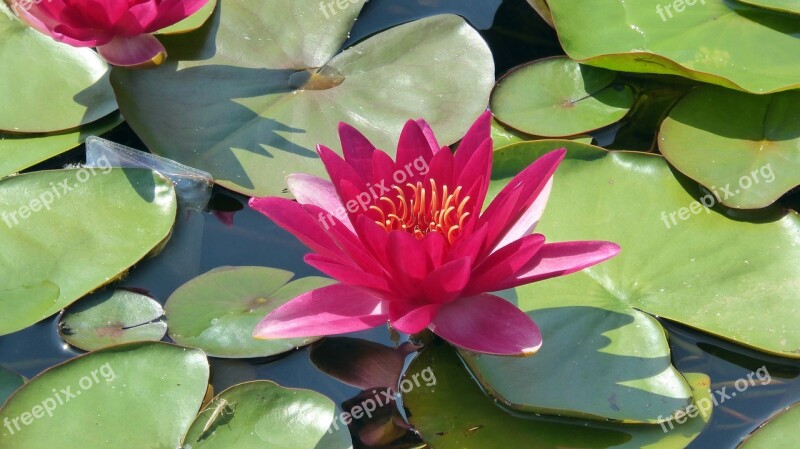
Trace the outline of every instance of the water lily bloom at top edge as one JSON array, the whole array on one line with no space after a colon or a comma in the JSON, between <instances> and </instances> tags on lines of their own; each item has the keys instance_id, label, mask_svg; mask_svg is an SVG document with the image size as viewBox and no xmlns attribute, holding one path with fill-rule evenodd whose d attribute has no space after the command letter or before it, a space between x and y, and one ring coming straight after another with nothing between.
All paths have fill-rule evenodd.
<instances>
[{"instance_id":1,"label":"water lily bloom at top edge","mask_svg":"<svg viewBox=\"0 0 800 449\"><path fill-rule=\"evenodd\" d=\"M388 323L404 333L416 333L428 328L448 342L468 350L490 354L523 356L535 353L542 344L541 333L530 317L508 301L490 293L578 271L615 256L621 248L612 242L584 241L546 243L543 235L532 233L544 210L553 184L553 175L566 152L562 149L545 154L514 177L482 212L489 185L492 162L489 112L480 116L462 140L456 152L439 146L429 125L421 120L407 122L399 139L396 160L374 147L362 134L347 124L340 124L339 131L344 157L321 145L317 150L332 181L303 174L289 175L288 184L297 201L273 197L250 199L250 205L290 232L314 252L305 257L306 262L341 283L304 293L268 315L255 329L255 338L284 338L318 336L356 331Z\"/></svg>"},{"instance_id":2,"label":"water lily bloom at top edge","mask_svg":"<svg viewBox=\"0 0 800 449\"><path fill-rule=\"evenodd\" d=\"M109 63L117 66L140 67L160 64L166 57L166 49L151 33L179 22L204 6L210 0L13 0L13 8L19 17L32 27L58 41L77 47L96 47L100 55Z\"/></svg>"}]
</instances>

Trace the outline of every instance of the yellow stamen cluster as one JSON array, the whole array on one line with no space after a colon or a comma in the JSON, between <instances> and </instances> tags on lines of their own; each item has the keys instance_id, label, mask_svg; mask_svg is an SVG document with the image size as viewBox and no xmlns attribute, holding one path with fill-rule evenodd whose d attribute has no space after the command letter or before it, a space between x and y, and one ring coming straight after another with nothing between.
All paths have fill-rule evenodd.
<instances>
[{"instance_id":1,"label":"yellow stamen cluster","mask_svg":"<svg viewBox=\"0 0 800 449\"><path fill-rule=\"evenodd\" d=\"M460 198L462 187L457 187L452 193L448 193L448 186L444 185L439 190L434 179L430 179L430 189L426 188L421 181L414 185L410 183L406 185L412 194L408 197L401 187L394 185L392 194L381 197L370 209L376 212L380 218L375 221L388 232L395 230L404 230L421 239L431 232L437 232L445 236L448 242L452 244L459 235L463 229L465 220L469 217L470 213L464 211L471 197Z\"/></svg>"}]
</instances>

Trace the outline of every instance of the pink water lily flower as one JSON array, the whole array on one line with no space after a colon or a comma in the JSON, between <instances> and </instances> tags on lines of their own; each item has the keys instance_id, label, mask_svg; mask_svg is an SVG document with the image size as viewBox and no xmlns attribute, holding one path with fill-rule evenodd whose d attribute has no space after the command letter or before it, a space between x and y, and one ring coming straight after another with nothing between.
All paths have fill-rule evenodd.
<instances>
[{"instance_id":1,"label":"pink water lily flower","mask_svg":"<svg viewBox=\"0 0 800 449\"><path fill-rule=\"evenodd\" d=\"M191 15L205 5L210 0L14 0L13 6L18 16L34 28L58 41L77 47L96 47L100 55L111 64L121 66L159 65L166 57L166 49L151 33L174 24Z\"/></svg>"},{"instance_id":2,"label":"pink water lily flower","mask_svg":"<svg viewBox=\"0 0 800 449\"><path fill-rule=\"evenodd\" d=\"M269 314L256 328L253 336L266 339L319 336L356 331L389 323L395 328L411 335L427 328L452 344L479 353L525 356L535 353L542 344L541 332L529 316L506 300L489 293L579 271L616 255L620 248L614 243L599 241L545 242L544 235L531 233L542 214L552 186L552 177L566 150L548 152L516 176L482 212L489 185L492 161L490 115L487 111L472 126L454 153L438 144L429 125L421 120L407 122L401 134L395 160L373 146L363 135L349 125L340 124L339 131L344 157L321 145L317 149L332 182L304 174L290 174L287 184L298 202L274 197L250 199L250 205L290 232L313 251L304 261L341 283L304 293Z\"/></svg>"}]
</instances>

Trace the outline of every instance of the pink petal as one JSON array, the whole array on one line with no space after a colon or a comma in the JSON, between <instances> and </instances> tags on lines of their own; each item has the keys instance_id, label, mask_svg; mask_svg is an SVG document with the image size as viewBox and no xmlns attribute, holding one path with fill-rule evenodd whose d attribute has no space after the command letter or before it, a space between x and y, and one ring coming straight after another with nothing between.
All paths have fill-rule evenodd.
<instances>
[{"instance_id":1,"label":"pink petal","mask_svg":"<svg viewBox=\"0 0 800 449\"><path fill-rule=\"evenodd\" d=\"M158 17L158 8L155 0L149 0L129 7L125 6L124 12L111 21L115 23L114 28L117 34L122 37L131 37L142 34L153 32L149 27ZM115 2L118 4L125 4L122 2Z\"/></svg>"},{"instance_id":2,"label":"pink petal","mask_svg":"<svg viewBox=\"0 0 800 449\"><path fill-rule=\"evenodd\" d=\"M434 269L440 267L444 262L445 257L447 254L449 244L443 234L436 232L431 232L422 239L421 241L427 256L428 265Z\"/></svg>"},{"instance_id":3,"label":"pink petal","mask_svg":"<svg viewBox=\"0 0 800 449\"><path fill-rule=\"evenodd\" d=\"M478 117L462 139L455 154L455 172L460 173L465 170L472 156L481 144L487 139L491 139L491 112L486 111Z\"/></svg>"},{"instance_id":4,"label":"pink petal","mask_svg":"<svg viewBox=\"0 0 800 449\"><path fill-rule=\"evenodd\" d=\"M314 252L331 257L336 260L347 260L347 258L333 240L328 232L322 226L328 226L327 221L321 221L325 216L312 217L301 204L283 198L267 197L265 198L250 198L249 203L250 207L265 215L282 228L291 233Z\"/></svg>"},{"instance_id":5,"label":"pink petal","mask_svg":"<svg viewBox=\"0 0 800 449\"><path fill-rule=\"evenodd\" d=\"M306 205L314 205L326 211L334 216L353 233L355 232L343 204L331 182L311 175L299 173L289 175L287 178L288 187L297 201L301 204Z\"/></svg>"},{"instance_id":6,"label":"pink petal","mask_svg":"<svg viewBox=\"0 0 800 449\"><path fill-rule=\"evenodd\" d=\"M474 216L478 216L482 210L488 189L489 183L491 177L493 148L492 150L492 139L487 139L478 145L468 162L467 166L463 170L455 172L457 177L456 184L461 186L466 190L472 192L472 203L473 207L472 212Z\"/></svg>"},{"instance_id":7,"label":"pink petal","mask_svg":"<svg viewBox=\"0 0 800 449\"><path fill-rule=\"evenodd\" d=\"M393 231L389 233L387 252L390 256L388 260L389 261L390 275L407 296L412 296L420 289L420 282L424 279L428 272L427 259L423 244L410 234L404 231Z\"/></svg>"},{"instance_id":8,"label":"pink petal","mask_svg":"<svg viewBox=\"0 0 800 449\"><path fill-rule=\"evenodd\" d=\"M472 260L468 256L445 264L430 273L424 280L422 284L422 289L427 300L434 303L441 304L447 303L455 299L459 295L470 280L470 273L472 266Z\"/></svg>"},{"instance_id":9,"label":"pink petal","mask_svg":"<svg viewBox=\"0 0 800 449\"><path fill-rule=\"evenodd\" d=\"M542 337L539 328L528 315L506 300L489 294L463 298L443 306L429 327L433 332L454 345L470 351L495 355L518 356L529 356L538 351L542 343Z\"/></svg>"},{"instance_id":10,"label":"pink petal","mask_svg":"<svg viewBox=\"0 0 800 449\"><path fill-rule=\"evenodd\" d=\"M437 154L440 149L439 145L435 136L435 134L430 126L426 121L422 119L415 120L416 121L429 144L434 155Z\"/></svg>"},{"instance_id":11,"label":"pink petal","mask_svg":"<svg viewBox=\"0 0 800 449\"><path fill-rule=\"evenodd\" d=\"M21 20L26 23L32 28L46 35L52 36L50 28L55 25L52 18L48 15L43 13L39 8L27 8L25 0L15 1L13 5L13 9ZM75 46L92 46L97 45L93 42L86 43L82 42L75 43L69 42L68 43Z\"/></svg>"},{"instance_id":12,"label":"pink petal","mask_svg":"<svg viewBox=\"0 0 800 449\"><path fill-rule=\"evenodd\" d=\"M397 307L399 304L393 301L390 305L390 320L393 327L398 330L407 334L415 334L420 332L429 326L431 322L437 315L442 306L439 304L430 304L412 308L409 310L402 310Z\"/></svg>"},{"instance_id":13,"label":"pink petal","mask_svg":"<svg viewBox=\"0 0 800 449\"><path fill-rule=\"evenodd\" d=\"M584 269L609 259L619 253L620 248L616 243L601 241L571 241L548 244L544 245L537 255L519 272L506 279L497 286L497 290L510 288L554 277L570 274Z\"/></svg>"},{"instance_id":14,"label":"pink petal","mask_svg":"<svg viewBox=\"0 0 800 449\"><path fill-rule=\"evenodd\" d=\"M448 256L449 260L454 260L465 257L470 257L474 265L480 248L483 246L488 230L488 225L484 225L462 239L456 241L449 251Z\"/></svg>"},{"instance_id":15,"label":"pink petal","mask_svg":"<svg viewBox=\"0 0 800 449\"><path fill-rule=\"evenodd\" d=\"M379 261L381 266L385 267L389 266L389 256L386 250L388 243L389 233L372 220L364 215L357 217L356 226L358 235L362 243L374 258Z\"/></svg>"},{"instance_id":16,"label":"pink petal","mask_svg":"<svg viewBox=\"0 0 800 449\"><path fill-rule=\"evenodd\" d=\"M295 298L276 309L260 322L253 333L254 337L264 339L315 337L364 330L386 323L388 316L383 309L381 300L363 290L342 284L338 284L310 291Z\"/></svg>"},{"instance_id":17,"label":"pink petal","mask_svg":"<svg viewBox=\"0 0 800 449\"><path fill-rule=\"evenodd\" d=\"M421 170L417 167L427 167L435 152L439 150L438 146L432 147L428 139L419 125L416 121L410 120L406 123L401 133L397 148L396 163L398 170L403 169L409 175L406 182L414 184L423 179L425 169Z\"/></svg>"},{"instance_id":18,"label":"pink petal","mask_svg":"<svg viewBox=\"0 0 800 449\"><path fill-rule=\"evenodd\" d=\"M322 145L317 145L317 152L321 159L324 165L332 183L336 188L342 202L346 205L348 201L354 199L357 194L367 190L366 185L367 181L350 165L340 156L332 150ZM343 181L348 181L354 188L355 193L352 198L345 195L341 188Z\"/></svg>"},{"instance_id":19,"label":"pink petal","mask_svg":"<svg viewBox=\"0 0 800 449\"><path fill-rule=\"evenodd\" d=\"M453 162L453 155L449 148L445 147L436 154L430 162L428 170L424 175L428 178L434 179L439 188L444 185L448 186L452 193L452 186L454 185Z\"/></svg>"},{"instance_id":20,"label":"pink petal","mask_svg":"<svg viewBox=\"0 0 800 449\"><path fill-rule=\"evenodd\" d=\"M481 252L485 253L496 247L509 231L519 220L545 189L556 169L565 156L567 150L561 149L545 154L527 167L517 175L506 185L482 214L479 224L489 223L486 245Z\"/></svg>"},{"instance_id":21,"label":"pink petal","mask_svg":"<svg viewBox=\"0 0 800 449\"><path fill-rule=\"evenodd\" d=\"M317 254L307 254L304 258L305 262L325 274L345 284L388 292L392 289L384 277L377 276L354 266L341 263L333 259Z\"/></svg>"},{"instance_id":22,"label":"pink petal","mask_svg":"<svg viewBox=\"0 0 800 449\"><path fill-rule=\"evenodd\" d=\"M464 295L473 295L491 291L497 291L505 289L500 287L501 283L520 272L534 259L538 259L539 252L546 242L542 234L533 234L520 239L493 253L473 269L469 285L464 291Z\"/></svg>"},{"instance_id":23,"label":"pink petal","mask_svg":"<svg viewBox=\"0 0 800 449\"><path fill-rule=\"evenodd\" d=\"M393 176L396 171L396 165L393 159L386 153L380 150L376 150L372 156L372 181L374 184L384 182L386 188L389 188L394 183Z\"/></svg>"},{"instance_id":24,"label":"pink petal","mask_svg":"<svg viewBox=\"0 0 800 449\"><path fill-rule=\"evenodd\" d=\"M345 161L349 164L366 179L372 180L372 161L373 153L376 149L368 139L355 128L345 123L340 123L338 130L341 144Z\"/></svg>"},{"instance_id":25,"label":"pink petal","mask_svg":"<svg viewBox=\"0 0 800 449\"><path fill-rule=\"evenodd\" d=\"M142 68L160 65L166 59L167 55L166 50L159 40L153 36L148 34L144 34L131 38L126 38L116 37L106 44L97 47L97 51L106 61L112 65L132 68Z\"/></svg>"},{"instance_id":26,"label":"pink petal","mask_svg":"<svg viewBox=\"0 0 800 449\"><path fill-rule=\"evenodd\" d=\"M508 231L508 232L496 246L494 251L505 246L514 241L531 234L540 220L543 214L551 192L553 183L552 175L547 184L535 200Z\"/></svg>"}]
</instances>

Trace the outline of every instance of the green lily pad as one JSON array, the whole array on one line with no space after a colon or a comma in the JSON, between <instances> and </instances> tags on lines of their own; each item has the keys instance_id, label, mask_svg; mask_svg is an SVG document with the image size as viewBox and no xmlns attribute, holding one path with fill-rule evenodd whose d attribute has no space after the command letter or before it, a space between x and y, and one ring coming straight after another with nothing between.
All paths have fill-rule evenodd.
<instances>
[{"instance_id":1,"label":"green lily pad","mask_svg":"<svg viewBox=\"0 0 800 449\"><path fill-rule=\"evenodd\" d=\"M49 280L45 280L40 282L27 285L21 285L13 287L0 289L0 335L6 335L22 329L42 319L58 301L60 294L59 286Z\"/></svg>"},{"instance_id":2,"label":"green lily pad","mask_svg":"<svg viewBox=\"0 0 800 449\"><path fill-rule=\"evenodd\" d=\"M77 48L56 41L21 22L4 2L0 1L0 96L3 100L0 110L0 129L17 133L40 133L67 130L99 120L117 109L113 92L108 82L109 67L91 48Z\"/></svg>"},{"instance_id":3,"label":"green lily pad","mask_svg":"<svg viewBox=\"0 0 800 449\"><path fill-rule=\"evenodd\" d=\"M410 422L430 446L439 449L457 449L470 448L493 449L520 448L553 449L569 448L576 449L683 449L698 436L710 417L710 413L696 414L695 418L687 418L683 424L649 425L614 424L507 412L483 393L458 358L454 350L444 345L433 345L425 348L409 367L406 378L418 376L428 369L439 381L433 386L422 385L404 394L404 405L408 409ZM695 403L711 404L710 380L705 374L686 374L687 381L692 385ZM539 388L538 379L529 379L529 388ZM560 388L561 392L573 386L565 383Z\"/></svg>"},{"instance_id":4,"label":"green lily pad","mask_svg":"<svg viewBox=\"0 0 800 449\"><path fill-rule=\"evenodd\" d=\"M493 147L495 150L508 145L525 141L539 140L543 137L536 136L532 136L504 126L495 120L493 118L491 125L491 135L493 142ZM570 140L590 144L592 143L593 137L586 135L579 135L568 138Z\"/></svg>"},{"instance_id":5,"label":"green lily pad","mask_svg":"<svg viewBox=\"0 0 800 449\"><path fill-rule=\"evenodd\" d=\"M0 366L0 406L10 397L12 393L25 383L25 378L22 376L14 372Z\"/></svg>"},{"instance_id":6,"label":"green lily pad","mask_svg":"<svg viewBox=\"0 0 800 449\"><path fill-rule=\"evenodd\" d=\"M511 71L499 79L492 93L490 106L497 120L507 126L528 134L547 137L562 137L588 132L617 122L627 114L634 101L634 94L629 86L617 83L617 75L613 71L582 65L565 57L552 57L526 64Z\"/></svg>"},{"instance_id":7,"label":"green lily pad","mask_svg":"<svg viewBox=\"0 0 800 449\"><path fill-rule=\"evenodd\" d=\"M0 411L0 422L8 424L0 427L0 447L29 448L57 447L67 449L110 447L173 448L180 446L181 438L191 424L200 406L208 385L209 367L206 357L201 351L162 343L135 343L108 348L82 356L45 371L18 390Z\"/></svg>"},{"instance_id":8,"label":"green lily pad","mask_svg":"<svg viewBox=\"0 0 800 449\"><path fill-rule=\"evenodd\" d=\"M771 418L748 437L738 447L738 449L795 449L797 446L797 430L800 426L800 403L795 405L783 411L776 416Z\"/></svg>"},{"instance_id":9,"label":"green lily pad","mask_svg":"<svg viewBox=\"0 0 800 449\"><path fill-rule=\"evenodd\" d=\"M155 153L211 173L221 186L252 196L286 195L284 177L294 171L326 176L314 149L318 143L338 149L337 123L343 121L356 125L380 148L392 154L401 128L410 117L422 117L429 121L443 145L458 140L487 105L489 92L494 81L494 66L490 52L482 37L460 17L445 14L408 23L378 34L338 54L363 4L361 0L327 19L320 10L318 0L265 3L260 0L231 0L219 6L207 24L196 32L162 38L171 58L157 69L145 71L113 70L112 82L124 116L145 144Z\"/></svg>"},{"instance_id":10,"label":"green lily pad","mask_svg":"<svg viewBox=\"0 0 800 449\"><path fill-rule=\"evenodd\" d=\"M30 134L9 134L0 132L0 178L18 172L63 153L82 144L89 136L104 134L123 122L121 116L117 111L108 116L72 131L67 131L62 133L34 135Z\"/></svg>"},{"instance_id":11,"label":"green lily pad","mask_svg":"<svg viewBox=\"0 0 800 449\"><path fill-rule=\"evenodd\" d=\"M22 329L57 312L84 295L113 280L167 239L174 223L176 211L176 197L172 183L154 171L141 169L115 169L84 168L37 172L9 177L0 182L0 245L3 249L0 259L0 290L14 293L0 298L1 309L9 309L0 316L0 329L5 333ZM13 306L24 301L26 305L22 310ZM54 302L53 297L57 290L58 296Z\"/></svg>"},{"instance_id":12,"label":"green lily pad","mask_svg":"<svg viewBox=\"0 0 800 449\"><path fill-rule=\"evenodd\" d=\"M124 343L139 341L160 341L167 333L167 323L159 320L164 314L161 305L151 298L134 292L123 290L107 290L90 296L67 308L59 321L59 333L66 342L81 349L89 351Z\"/></svg>"},{"instance_id":13,"label":"green lily pad","mask_svg":"<svg viewBox=\"0 0 800 449\"><path fill-rule=\"evenodd\" d=\"M221 267L195 278L177 289L166 302L165 308L169 324L169 335L177 343L202 349L210 356L226 358L247 358L271 356L296 349L320 338L306 338L263 340L253 338L252 333L258 323L270 312L299 295L314 289L333 284L332 280L320 277L309 277L290 281L295 273L277 269L262 267Z\"/></svg>"},{"instance_id":14,"label":"green lily pad","mask_svg":"<svg viewBox=\"0 0 800 449\"><path fill-rule=\"evenodd\" d=\"M179 34L193 31L199 28L209 19L217 5L217 0L208 0L208 2L200 9L190 16L181 21L161 30L158 31L158 34Z\"/></svg>"},{"instance_id":15,"label":"green lily pad","mask_svg":"<svg viewBox=\"0 0 800 449\"><path fill-rule=\"evenodd\" d=\"M767 95L754 95L711 86L706 86L693 91L678 103L663 123L659 137L659 148L670 163L684 174L711 189L722 203L730 207L749 209L760 208L770 205L788 191L800 184L800 90Z\"/></svg>"},{"instance_id":16,"label":"green lily pad","mask_svg":"<svg viewBox=\"0 0 800 449\"><path fill-rule=\"evenodd\" d=\"M795 14L800 14L800 4L794 0L738 0L743 3L759 7L781 12Z\"/></svg>"},{"instance_id":17,"label":"green lily pad","mask_svg":"<svg viewBox=\"0 0 800 449\"><path fill-rule=\"evenodd\" d=\"M563 50L573 59L583 63L623 72L674 74L700 81L755 93L767 93L800 88L800 41L796 37L800 31L800 21L795 17L733 1L717 0L674 2L655 0L628 1L624 0L600 0L590 8L573 0L548 0ZM675 2L683 6L680 11L674 9Z\"/></svg>"},{"instance_id":18,"label":"green lily pad","mask_svg":"<svg viewBox=\"0 0 800 449\"><path fill-rule=\"evenodd\" d=\"M187 433L183 448L188 449L228 449L234 447L238 449L288 448L295 449L351 449L352 444L347 427L340 422L336 427L332 427L338 418L336 406L330 399L319 393L308 390L284 388L271 381L255 381L234 386L218 395L199 415Z\"/></svg>"},{"instance_id":19,"label":"green lily pad","mask_svg":"<svg viewBox=\"0 0 800 449\"><path fill-rule=\"evenodd\" d=\"M487 392L509 407L521 411L593 419L638 423L659 423L679 414L691 404L692 392L684 378L671 364L669 347L663 328L654 318L630 308L616 298L590 294L570 297L559 295L537 295L528 293L526 286L517 289L520 309L527 311L542 331L544 343L540 351L533 357L519 358L491 356L462 352L463 357Z\"/></svg>"},{"instance_id":20,"label":"green lily pad","mask_svg":"<svg viewBox=\"0 0 800 449\"><path fill-rule=\"evenodd\" d=\"M694 182L672 172L663 157L644 153L610 152L591 146L565 141L538 141L511 145L495 152L492 191L496 193L512 176L542 154L555 148L566 147L569 153L556 173L554 187L545 213L537 229L551 242L575 240L606 240L618 243L623 249L617 257L578 273L529 285L519 294L519 298L557 298L564 303L594 306L617 302L647 313L675 321L761 351L786 357L800 358L800 293L793 282L800 277L800 244L797 239L800 228L800 217L794 212L771 208L751 214L718 206L708 210L698 202L710 200Z\"/></svg>"}]
</instances>

